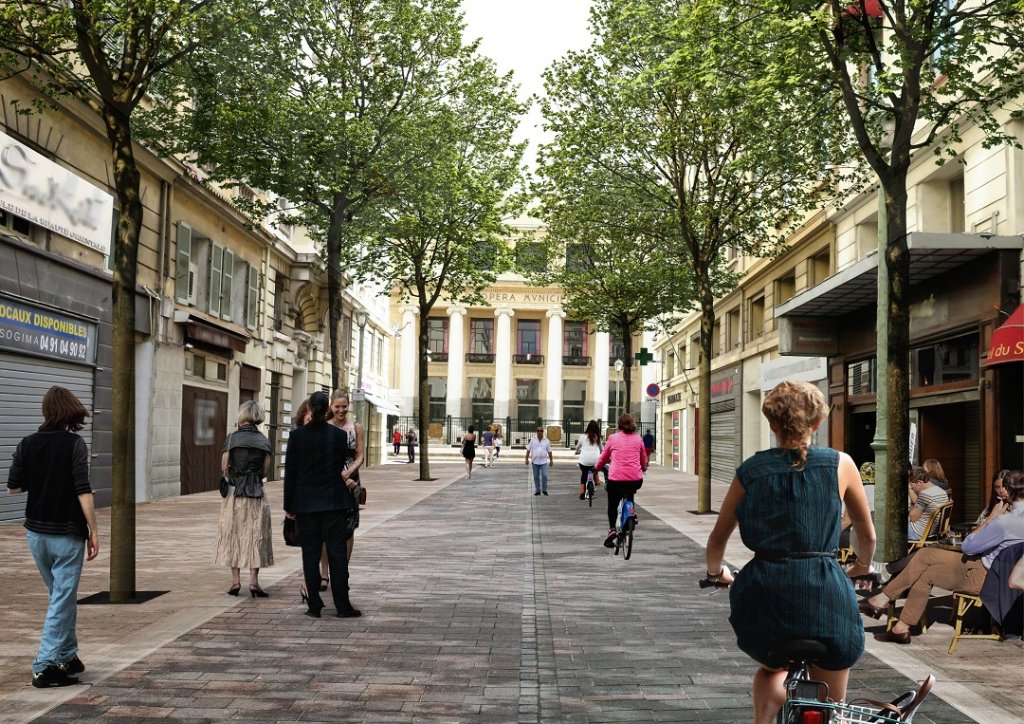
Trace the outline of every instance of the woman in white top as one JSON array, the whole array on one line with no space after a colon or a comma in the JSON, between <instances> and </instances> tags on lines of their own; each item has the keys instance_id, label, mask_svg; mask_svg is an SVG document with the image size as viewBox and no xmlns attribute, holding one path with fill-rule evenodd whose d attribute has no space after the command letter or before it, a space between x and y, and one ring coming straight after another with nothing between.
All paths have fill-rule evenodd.
<instances>
[{"instance_id":1,"label":"woman in white top","mask_svg":"<svg viewBox=\"0 0 1024 724\"><path fill-rule=\"evenodd\" d=\"M598 474L594 468L603 448L599 427L595 420L591 420L588 424L585 433L577 442L575 451L579 456L578 464L581 470L580 489L580 499L584 500L587 478L589 473L593 473L595 485L599 485Z\"/></svg>"}]
</instances>

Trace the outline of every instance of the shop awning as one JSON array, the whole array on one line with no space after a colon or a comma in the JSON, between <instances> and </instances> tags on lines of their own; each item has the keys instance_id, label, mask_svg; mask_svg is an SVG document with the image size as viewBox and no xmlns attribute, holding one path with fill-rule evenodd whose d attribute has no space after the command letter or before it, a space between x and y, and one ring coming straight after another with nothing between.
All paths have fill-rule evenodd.
<instances>
[{"instance_id":1,"label":"shop awning","mask_svg":"<svg viewBox=\"0 0 1024 724\"><path fill-rule=\"evenodd\" d=\"M1024 303L1018 307L1002 325L997 328L993 334L986 359L984 363L987 366L1004 363L1024 361Z\"/></svg>"},{"instance_id":2,"label":"shop awning","mask_svg":"<svg viewBox=\"0 0 1024 724\"><path fill-rule=\"evenodd\" d=\"M863 258L775 308L775 316L839 317L876 304L877 290L878 252L874 250ZM1000 236L976 234L953 234L914 232L908 235L911 284L916 285L942 274L961 267L975 259L996 250L1020 250L1024 241L1021 236Z\"/></svg>"},{"instance_id":3,"label":"shop awning","mask_svg":"<svg viewBox=\"0 0 1024 724\"><path fill-rule=\"evenodd\" d=\"M381 412L389 415L400 416L401 412L399 408L393 404L368 392L365 395L366 400Z\"/></svg>"}]
</instances>

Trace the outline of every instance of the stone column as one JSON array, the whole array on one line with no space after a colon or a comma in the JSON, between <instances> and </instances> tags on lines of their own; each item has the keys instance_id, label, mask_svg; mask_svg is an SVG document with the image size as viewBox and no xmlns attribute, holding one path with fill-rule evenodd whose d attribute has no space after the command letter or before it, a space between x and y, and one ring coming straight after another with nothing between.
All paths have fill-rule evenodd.
<instances>
[{"instance_id":1,"label":"stone column","mask_svg":"<svg viewBox=\"0 0 1024 724\"><path fill-rule=\"evenodd\" d=\"M596 332L592 354L594 393L594 418L608 422L609 377L610 337L608 332Z\"/></svg>"},{"instance_id":2,"label":"stone column","mask_svg":"<svg viewBox=\"0 0 1024 724\"><path fill-rule=\"evenodd\" d=\"M512 335L511 319L515 313L513 309L508 307L500 307L495 309L494 313L497 319L495 337L495 378L494 401L494 417L502 420L510 415L510 400L512 392L511 368L512 364Z\"/></svg>"},{"instance_id":3,"label":"stone column","mask_svg":"<svg viewBox=\"0 0 1024 724\"><path fill-rule=\"evenodd\" d=\"M401 308L402 314L402 326L399 331L400 337L399 386L401 398L400 403L401 415L406 416L415 416L417 412L415 402L417 390L417 361L418 357L417 348L417 308L410 306L405 306Z\"/></svg>"},{"instance_id":4,"label":"stone column","mask_svg":"<svg viewBox=\"0 0 1024 724\"><path fill-rule=\"evenodd\" d=\"M563 320L566 315L561 309L553 309L546 312L548 320L548 330L547 349L545 358L546 372L546 396L544 417L548 419L561 419L562 395L562 372Z\"/></svg>"},{"instance_id":5,"label":"stone column","mask_svg":"<svg viewBox=\"0 0 1024 724\"><path fill-rule=\"evenodd\" d=\"M465 328L466 308L457 306L446 309L449 316L446 414L455 417L463 417L463 390L465 386Z\"/></svg>"}]
</instances>

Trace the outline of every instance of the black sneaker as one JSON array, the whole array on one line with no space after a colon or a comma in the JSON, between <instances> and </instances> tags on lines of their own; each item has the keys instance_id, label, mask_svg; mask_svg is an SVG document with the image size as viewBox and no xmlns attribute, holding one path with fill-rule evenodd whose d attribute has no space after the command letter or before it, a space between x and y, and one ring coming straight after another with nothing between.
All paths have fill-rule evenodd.
<instances>
[{"instance_id":1,"label":"black sneaker","mask_svg":"<svg viewBox=\"0 0 1024 724\"><path fill-rule=\"evenodd\" d=\"M72 675L83 673L85 671L85 667L77 655L73 659L60 665L60 666L67 674Z\"/></svg>"},{"instance_id":2,"label":"black sneaker","mask_svg":"<svg viewBox=\"0 0 1024 724\"><path fill-rule=\"evenodd\" d=\"M33 673L32 685L37 688L62 687L80 683L78 678L69 675L64 669L59 666L49 666L41 672Z\"/></svg>"},{"instance_id":3,"label":"black sneaker","mask_svg":"<svg viewBox=\"0 0 1024 724\"><path fill-rule=\"evenodd\" d=\"M604 541L604 546L608 548L613 548L615 539L617 535L617 530L612 529L609 533Z\"/></svg>"},{"instance_id":4,"label":"black sneaker","mask_svg":"<svg viewBox=\"0 0 1024 724\"><path fill-rule=\"evenodd\" d=\"M541 495L540 494L540 491L535 491L534 495L537 496Z\"/></svg>"},{"instance_id":5,"label":"black sneaker","mask_svg":"<svg viewBox=\"0 0 1024 724\"><path fill-rule=\"evenodd\" d=\"M548 496L548 492L547 491L543 491L543 495L546 496Z\"/></svg>"}]
</instances>

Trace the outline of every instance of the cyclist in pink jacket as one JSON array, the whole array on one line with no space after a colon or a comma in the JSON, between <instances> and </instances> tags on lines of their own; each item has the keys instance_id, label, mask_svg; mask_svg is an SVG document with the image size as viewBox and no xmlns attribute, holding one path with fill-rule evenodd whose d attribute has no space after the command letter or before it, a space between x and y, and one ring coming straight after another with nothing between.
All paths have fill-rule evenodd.
<instances>
[{"instance_id":1,"label":"cyclist in pink jacket","mask_svg":"<svg viewBox=\"0 0 1024 724\"><path fill-rule=\"evenodd\" d=\"M635 493L643 484L643 475L648 465L648 458L642 438L637 434L634 419L626 412L618 418L617 426L619 431L609 437L605 446L595 465L595 469L602 469L611 461L606 473L608 504L608 517L610 530L604 542L605 547L613 547L616 533L616 517L620 500L624 497L633 502Z\"/></svg>"}]
</instances>

